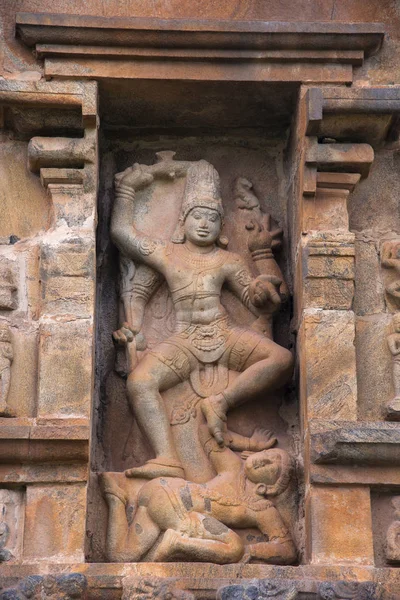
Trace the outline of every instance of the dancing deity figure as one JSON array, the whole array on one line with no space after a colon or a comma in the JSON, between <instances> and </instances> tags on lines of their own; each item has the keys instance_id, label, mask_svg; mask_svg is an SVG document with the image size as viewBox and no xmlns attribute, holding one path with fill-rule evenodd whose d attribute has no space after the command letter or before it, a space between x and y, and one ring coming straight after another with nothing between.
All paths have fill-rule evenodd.
<instances>
[{"instance_id":1,"label":"dancing deity figure","mask_svg":"<svg viewBox=\"0 0 400 600\"><path fill-rule=\"evenodd\" d=\"M132 223L132 214L136 191L149 185L157 178L179 176L172 161L170 165L163 163L150 167L135 165L116 177L116 199L113 211L111 229L112 238L123 255L150 267L162 275L166 281L171 294L176 316L176 327L174 333L145 354L128 377L127 386L128 397L139 425L149 440L156 456L144 465L127 471L125 475L150 479L158 477L184 477L184 470L174 445L170 423L161 393L184 381L194 379L200 366L217 365L237 372L238 376L227 384L223 391L203 398L201 406L210 433L223 448L227 412L261 393L267 393L283 385L292 373L292 353L257 331L235 326L221 302L222 287L227 286L255 316L268 320L281 304L279 291L282 283L275 275L260 275L253 279L244 261L240 256L225 249L226 241L221 234L224 216L219 186L219 176L213 166L202 160L187 168L185 191L179 221L172 241L168 243L152 239L136 230ZM275 261L270 249L266 249L271 261Z\"/></svg>"}]
</instances>

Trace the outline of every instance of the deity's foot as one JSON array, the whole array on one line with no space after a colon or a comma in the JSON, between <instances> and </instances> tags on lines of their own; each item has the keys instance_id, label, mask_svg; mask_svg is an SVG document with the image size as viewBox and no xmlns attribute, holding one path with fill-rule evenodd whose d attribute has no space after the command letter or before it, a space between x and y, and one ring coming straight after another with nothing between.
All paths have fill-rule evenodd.
<instances>
[{"instance_id":1,"label":"deity's foot","mask_svg":"<svg viewBox=\"0 0 400 600\"><path fill-rule=\"evenodd\" d=\"M389 420L396 421L400 421L400 396L396 396L387 406L386 411L386 419Z\"/></svg>"},{"instance_id":2,"label":"deity's foot","mask_svg":"<svg viewBox=\"0 0 400 600\"><path fill-rule=\"evenodd\" d=\"M152 479L160 477L171 477L184 478L185 474L182 465L177 461L166 458L161 457L147 461L144 465L126 470L124 474L128 477L135 477L148 479Z\"/></svg>"},{"instance_id":3,"label":"deity's foot","mask_svg":"<svg viewBox=\"0 0 400 600\"><path fill-rule=\"evenodd\" d=\"M102 472L104 473L98 473L98 477L100 488L104 496L109 494L118 498L125 506L128 500L124 490L119 486L115 480L113 473Z\"/></svg>"},{"instance_id":4,"label":"deity's foot","mask_svg":"<svg viewBox=\"0 0 400 600\"><path fill-rule=\"evenodd\" d=\"M156 549L152 559L155 562L167 562L173 559L175 553L178 548L181 538L181 534L172 529L165 530L165 532L162 540Z\"/></svg>"},{"instance_id":5,"label":"deity's foot","mask_svg":"<svg viewBox=\"0 0 400 600\"><path fill-rule=\"evenodd\" d=\"M202 401L201 409L206 420L210 432L217 442L220 447L224 446L224 439L223 434L225 427L226 419L227 421L226 413L228 406L225 397L221 394L214 396L210 396Z\"/></svg>"},{"instance_id":6,"label":"deity's foot","mask_svg":"<svg viewBox=\"0 0 400 600\"><path fill-rule=\"evenodd\" d=\"M16 417L16 412L8 406L6 405L0 405L0 417L4 417L9 418Z\"/></svg>"}]
</instances>

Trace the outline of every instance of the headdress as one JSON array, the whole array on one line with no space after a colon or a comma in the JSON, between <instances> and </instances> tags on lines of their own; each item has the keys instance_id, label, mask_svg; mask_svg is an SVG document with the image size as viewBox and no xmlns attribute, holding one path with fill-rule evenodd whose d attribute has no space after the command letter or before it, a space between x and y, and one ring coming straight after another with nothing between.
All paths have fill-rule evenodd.
<instances>
[{"instance_id":1,"label":"headdress","mask_svg":"<svg viewBox=\"0 0 400 600\"><path fill-rule=\"evenodd\" d=\"M220 179L217 171L212 165L204 160L200 160L189 167L186 178L186 183L179 221L172 239L173 243L183 243L185 239L183 229L184 222L187 216L192 209L198 207L202 207L217 210L223 223L224 213L220 190ZM226 245L224 239L220 239L222 245Z\"/></svg>"}]
</instances>

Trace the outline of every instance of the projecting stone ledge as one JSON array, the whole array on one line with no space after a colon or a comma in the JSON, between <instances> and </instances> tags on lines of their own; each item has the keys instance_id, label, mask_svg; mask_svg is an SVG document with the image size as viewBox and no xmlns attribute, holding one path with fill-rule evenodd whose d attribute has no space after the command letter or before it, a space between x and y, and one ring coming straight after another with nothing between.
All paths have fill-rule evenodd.
<instances>
[{"instance_id":1,"label":"projecting stone ledge","mask_svg":"<svg viewBox=\"0 0 400 600\"><path fill-rule=\"evenodd\" d=\"M325 421L315 419L309 422L309 434L311 459L313 463L320 464L328 463L335 464L387 464L396 465L400 464L400 425L394 423L370 422Z\"/></svg>"}]
</instances>

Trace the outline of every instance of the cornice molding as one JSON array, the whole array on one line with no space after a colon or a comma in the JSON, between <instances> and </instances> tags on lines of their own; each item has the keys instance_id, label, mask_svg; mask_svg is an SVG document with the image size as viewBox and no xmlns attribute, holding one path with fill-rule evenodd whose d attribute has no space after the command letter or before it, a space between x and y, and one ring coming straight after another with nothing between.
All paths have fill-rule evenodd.
<instances>
[{"instance_id":1,"label":"cornice molding","mask_svg":"<svg viewBox=\"0 0 400 600\"><path fill-rule=\"evenodd\" d=\"M316 83L351 83L353 66L361 66L364 59L380 49L384 36L384 28L382 24L365 23L312 22L177 20L81 16L71 15L18 13L16 19L16 34L27 46L35 48L37 55L45 60L45 73L46 77L103 79L122 78L182 79L250 81L286 81Z\"/></svg>"}]
</instances>

